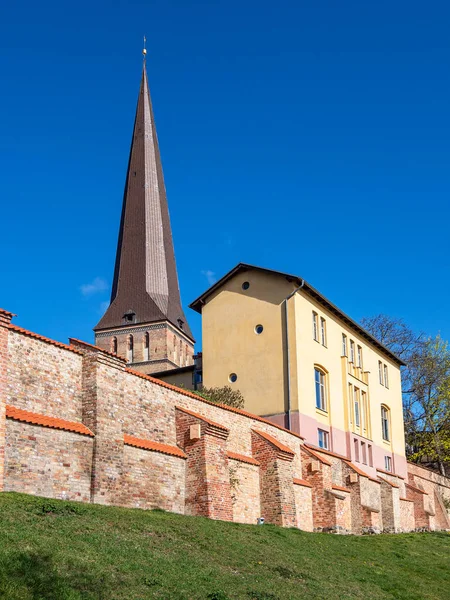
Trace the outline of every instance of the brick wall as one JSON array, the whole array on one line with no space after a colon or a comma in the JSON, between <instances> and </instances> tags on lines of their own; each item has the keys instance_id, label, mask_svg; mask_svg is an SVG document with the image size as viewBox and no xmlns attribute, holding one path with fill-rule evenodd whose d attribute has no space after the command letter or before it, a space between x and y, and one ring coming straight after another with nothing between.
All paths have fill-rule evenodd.
<instances>
[{"instance_id":1,"label":"brick wall","mask_svg":"<svg viewBox=\"0 0 450 600\"><path fill-rule=\"evenodd\" d=\"M450 481L412 469L410 483L426 492L410 490L403 480L393 474L379 474L384 480L372 480L339 455L306 447L300 437L261 418L235 409L219 407L192 394L130 370L120 357L73 339L70 347L9 325L10 313L0 312L0 488L45 496L145 508L157 507L176 512L254 524L259 516L268 522L309 530L360 531L381 527L393 531L424 526L426 515L429 527L444 527L443 499L450 490ZM408 492L413 502L402 500Z\"/></svg>"}]
</instances>

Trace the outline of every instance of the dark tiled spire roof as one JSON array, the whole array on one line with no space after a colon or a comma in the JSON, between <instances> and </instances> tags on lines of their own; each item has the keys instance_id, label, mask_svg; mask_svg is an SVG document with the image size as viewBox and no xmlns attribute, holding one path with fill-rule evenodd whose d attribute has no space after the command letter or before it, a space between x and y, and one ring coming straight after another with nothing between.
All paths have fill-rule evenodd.
<instances>
[{"instance_id":1,"label":"dark tiled spire roof","mask_svg":"<svg viewBox=\"0 0 450 600\"><path fill-rule=\"evenodd\" d=\"M192 334L182 309L178 281L167 201L160 155L146 71L144 62L125 187L111 299L111 304L94 330L107 329L130 324L124 320L125 313L134 312L133 323L144 323L167 320L193 340Z\"/></svg>"}]
</instances>

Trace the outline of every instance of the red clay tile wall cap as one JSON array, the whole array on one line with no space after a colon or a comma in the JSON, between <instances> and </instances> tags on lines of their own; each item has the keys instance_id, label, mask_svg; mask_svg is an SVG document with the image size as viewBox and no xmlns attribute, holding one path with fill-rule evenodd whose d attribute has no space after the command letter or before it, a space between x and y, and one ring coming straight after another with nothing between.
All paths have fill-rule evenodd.
<instances>
[{"instance_id":1,"label":"red clay tile wall cap","mask_svg":"<svg viewBox=\"0 0 450 600\"><path fill-rule=\"evenodd\" d=\"M409 483L405 482L405 486L410 489L416 492L419 492L425 495L428 495L428 493L421 489Z\"/></svg>"},{"instance_id":2,"label":"red clay tile wall cap","mask_svg":"<svg viewBox=\"0 0 450 600\"><path fill-rule=\"evenodd\" d=\"M226 427L209 419L198 413L189 410L179 406L175 406L176 410L178 410L185 413L195 417L195 418L199 419L212 426L225 431L229 431L230 430Z\"/></svg>"},{"instance_id":3,"label":"red clay tile wall cap","mask_svg":"<svg viewBox=\"0 0 450 600\"><path fill-rule=\"evenodd\" d=\"M392 487L395 488L399 489L400 486L380 476L378 476L378 478L379 480L388 484Z\"/></svg>"},{"instance_id":4,"label":"red clay tile wall cap","mask_svg":"<svg viewBox=\"0 0 450 600\"><path fill-rule=\"evenodd\" d=\"M4 309L0 308L0 314L6 315L6 316L11 318L17 316L17 315Z\"/></svg>"},{"instance_id":5,"label":"red clay tile wall cap","mask_svg":"<svg viewBox=\"0 0 450 600\"><path fill-rule=\"evenodd\" d=\"M414 503L414 500L406 499L408 498L402 498L401 496L400 500L403 501Z\"/></svg>"},{"instance_id":6,"label":"red clay tile wall cap","mask_svg":"<svg viewBox=\"0 0 450 600\"><path fill-rule=\"evenodd\" d=\"M15 325L9 324L8 328L13 331L55 346L78 354L82 356L84 354L79 350L66 344L48 338L27 330Z\"/></svg>"},{"instance_id":7,"label":"red clay tile wall cap","mask_svg":"<svg viewBox=\"0 0 450 600\"><path fill-rule=\"evenodd\" d=\"M338 485L333 484L332 487L333 490L336 490L345 492L350 493L351 491L351 490L345 487Z\"/></svg>"},{"instance_id":8,"label":"red clay tile wall cap","mask_svg":"<svg viewBox=\"0 0 450 600\"><path fill-rule=\"evenodd\" d=\"M124 444L127 445L147 450L161 453L182 458L187 458L186 454L178 447L165 444L144 439L134 437L124 433Z\"/></svg>"},{"instance_id":9,"label":"red clay tile wall cap","mask_svg":"<svg viewBox=\"0 0 450 600\"><path fill-rule=\"evenodd\" d=\"M309 443L305 443L304 446L316 452L318 452L346 461L350 460L348 458L344 456L314 445Z\"/></svg>"},{"instance_id":10,"label":"red clay tile wall cap","mask_svg":"<svg viewBox=\"0 0 450 600\"><path fill-rule=\"evenodd\" d=\"M125 363L127 362L127 360L121 357L116 354L89 343L79 340L75 338L69 338L69 340L70 344L75 343L75 345L79 344L80 345L100 352L115 358Z\"/></svg>"},{"instance_id":11,"label":"red clay tile wall cap","mask_svg":"<svg viewBox=\"0 0 450 600\"><path fill-rule=\"evenodd\" d=\"M404 477L392 472L387 471L377 468L376 471L379 472L395 477L396 477L403 480L405 479Z\"/></svg>"},{"instance_id":12,"label":"red clay tile wall cap","mask_svg":"<svg viewBox=\"0 0 450 600\"><path fill-rule=\"evenodd\" d=\"M286 432L299 439L304 440L305 438L294 432L287 429L259 416L237 408L221 404L215 403L199 396L185 389L173 385L145 374L141 373L127 367L126 372L130 374L150 381L155 384L166 388L209 405L218 408L241 415L260 422L265 423L275 428Z\"/></svg>"},{"instance_id":13,"label":"red clay tile wall cap","mask_svg":"<svg viewBox=\"0 0 450 600\"><path fill-rule=\"evenodd\" d=\"M332 463L325 459L321 454L317 453L306 445L304 443L303 447L306 452L318 460L323 464L327 465L328 466L332 466Z\"/></svg>"},{"instance_id":14,"label":"red clay tile wall cap","mask_svg":"<svg viewBox=\"0 0 450 600\"><path fill-rule=\"evenodd\" d=\"M293 451L288 447L281 443L275 438L269 434L260 430L252 429L253 432L259 435L268 441L277 448L281 451L283 452L294 456L295 452Z\"/></svg>"},{"instance_id":15,"label":"red clay tile wall cap","mask_svg":"<svg viewBox=\"0 0 450 600\"><path fill-rule=\"evenodd\" d=\"M261 463L252 457L248 457L248 456L232 452L227 452L227 456L228 458L253 465L259 466Z\"/></svg>"},{"instance_id":16,"label":"red clay tile wall cap","mask_svg":"<svg viewBox=\"0 0 450 600\"><path fill-rule=\"evenodd\" d=\"M6 417L12 419L36 425L69 431L94 437L94 433L81 423L69 421L53 417L49 417L41 414L28 411L8 405L6 407Z\"/></svg>"},{"instance_id":17,"label":"red clay tile wall cap","mask_svg":"<svg viewBox=\"0 0 450 600\"><path fill-rule=\"evenodd\" d=\"M379 480L372 477L360 469L349 460L347 458L344 462L352 469L358 474L367 478L371 481L375 483L379 484L381 483Z\"/></svg>"},{"instance_id":18,"label":"red clay tile wall cap","mask_svg":"<svg viewBox=\"0 0 450 600\"><path fill-rule=\"evenodd\" d=\"M305 480L297 478L294 478L293 481L294 485L298 485L311 488L313 487L312 484L311 484Z\"/></svg>"}]
</instances>

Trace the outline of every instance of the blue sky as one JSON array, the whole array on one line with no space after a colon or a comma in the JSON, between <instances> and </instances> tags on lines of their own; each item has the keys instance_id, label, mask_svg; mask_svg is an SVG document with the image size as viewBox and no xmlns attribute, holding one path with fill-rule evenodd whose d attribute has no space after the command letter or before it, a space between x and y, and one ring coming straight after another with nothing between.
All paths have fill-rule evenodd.
<instances>
[{"instance_id":1,"label":"blue sky","mask_svg":"<svg viewBox=\"0 0 450 600\"><path fill-rule=\"evenodd\" d=\"M448 315L450 191L450 70L449 3L332 1L202 1L176 0L57 3L24 1L3 6L0 25L2 201L0 306L19 314L15 323L64 342L70 336L92 341L92 331L109 296L127 162L140 78L142 35L147 34L149 77L171 214L182 299L196 339L201 340L201 318L186 307L217 278L241 261L299 274L355 319L381 312L403 318L415 328L450 338Z\"/></svg>"}]
</instances>

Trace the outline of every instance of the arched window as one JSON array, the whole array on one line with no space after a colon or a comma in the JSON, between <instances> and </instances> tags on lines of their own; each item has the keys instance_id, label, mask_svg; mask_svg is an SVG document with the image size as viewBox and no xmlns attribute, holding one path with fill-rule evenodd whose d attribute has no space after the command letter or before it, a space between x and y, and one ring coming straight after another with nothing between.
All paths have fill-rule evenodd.
<instances>
[{"instance_id":1,"label":"arched window","mask_svg":"<svg viewBox=\"0 0 450 600\"><path fill-rule=\"evenodd\" d=\"M134 349L134 342L133 335L130 334L128 337L127 352L127 359L130 364L133 361Z\"/></svg>"},{"instance_id":2,"label":"arched window","mask_svg":"<svg viewBox=\"0 0 450 600\"><path fill-rule=\"evenodd\" d=\"M111 352L117 354L118 345L117 341L117 337L114 336L111 340L111 344L110 349Z\"/></svg>"},{"instance_id":3,"label":"arched window","mask_svg":"<svg viewBox=\"0 0 450 600\"><path fill-rule=\"evenodd\" d=\"M388 441L390 441L390 411L386 406L382 405L381 408L381 414L382 434L383 440Z\"/></svg>"},{"instance_id":4,"label":"arched window","mask_svg":"<svg viewBox=\"0 0 450 600\"><path fill-rule=\"evenodd\" d=\"M144 362L145 361L149 361L150 359L150 343L149 334L147 331L144 335L143 346L144 353L143 351Z\"/></svg>"},{"instance_id":5,"label":"arched window","mask_svg":"<svg viewBox=\"0 0 450 600\"><path fill-rule=\"evenodd\" d=\"M326 372L317 366L314 369L315 385L316 407L317 408L324 411L327 411L327 398L326 377Z\"/></svg>"}]
</instances>

